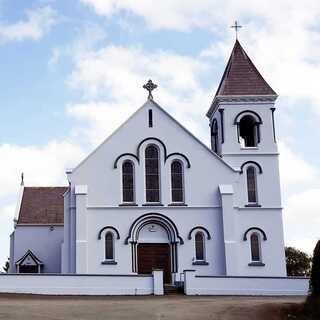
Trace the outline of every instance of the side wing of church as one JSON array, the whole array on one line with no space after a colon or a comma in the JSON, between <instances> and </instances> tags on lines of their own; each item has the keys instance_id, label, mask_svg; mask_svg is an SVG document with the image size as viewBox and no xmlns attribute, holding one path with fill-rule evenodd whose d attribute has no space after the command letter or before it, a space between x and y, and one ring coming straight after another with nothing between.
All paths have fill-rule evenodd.
<instances>
[{"instance_id":1,"label":"side wing of church","mask_svg":"<svg viewBox=\"0 0 320 320\"><path fill-rule=\"evenodd\" d=\"M262 276L279 277L286 276L277 142L274 121L276 94L259 73L237 40L236 41L219 87L207 113L210 126L211 148L207 147L155 102L151 94L147 102L139 109L117 130L75 168L67 172L68 188L41 188L23 187L18 205L14 232L11 237L11 272L36 272L74 274L112 274L116 275L149 274L155 269L163 269L165 283L178 283L184 270L196 270L198 275L219 276Z\"/></svg>"}]
</instances>

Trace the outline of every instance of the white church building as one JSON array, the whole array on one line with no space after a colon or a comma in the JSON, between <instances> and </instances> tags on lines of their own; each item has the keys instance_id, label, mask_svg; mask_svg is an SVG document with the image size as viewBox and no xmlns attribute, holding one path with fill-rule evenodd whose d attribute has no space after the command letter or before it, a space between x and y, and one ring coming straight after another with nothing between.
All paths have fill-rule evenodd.
<instances>
[{"instance_id":1,"label":"white church building","mask_svg":"<svg viewBox=\"0 0 320 320\"><path fill-rule=\"evenodd\" d=\"M203 143L154 101L151 91L157 87L150 81L144 86L149 92L148 100L110 136L76 167L67 171L68 187L29 187L22 185L14 223L14 231L11 236L10 273L31 273L85 275L149 275L155 270L163 270L164 283L175 284L184 281L183 274L189 271L195 274L194 279L240 279L286 279L286 271L279 171L279 158L274 119L276 93L263 78L237 40L231 54L218 89L206 115L210 127L211 149ZM203 118L203 125L207 127L207 122Z\"/></svg>"}]
</instances>

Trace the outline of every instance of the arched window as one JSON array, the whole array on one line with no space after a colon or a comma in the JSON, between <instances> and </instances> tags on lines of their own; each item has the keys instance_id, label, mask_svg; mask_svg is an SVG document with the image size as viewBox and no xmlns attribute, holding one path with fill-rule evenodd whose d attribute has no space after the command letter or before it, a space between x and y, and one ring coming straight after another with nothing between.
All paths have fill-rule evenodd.
<instances>
[{"instance_id":1,"label":"arched window","mask_svg":"<svg viewBox=\"0 0 320 320\"><path fill-rule=\"evenodd\" d=\"M256 170L254 166L249 166L246 171L247 175L247 183L248 201L250 203L257 203L257 185L256 174Z\"/></svg>"},{"instance_id":2,"label":"arched window","mask_svg":"<svg viewBox=\"0 0 320 320\"><path fill-rule=\"evenodd\" d=\"M107 232L105 236L105 259L108 260L114 260L114 237L112 232Z\"/></svg>"},{"instance_id":3,"label":"arched window","mask_svg":"<svg viewBox=\"0 0 320 320\"><path fill-rule=\"evenodd\" d=\"M218 152L218 127L216 119L214 119L211 126L211 146L212 150L216 153Z\"/></svg>"},{"instance_id":4,"label":"arched window","mask_svg":"<svg viewBox=\"0 0 320 320\"><path fill-rule=\"evenodd\" d=\"M176 160L171 163L171 180L172 202L184 202L184 198L183 173L183 169L182 164L180 161Z\"/></svg>"},{"instance_id":5,"label":"arched window","mask_svg":"<svg viewBox=\"0 0 320 320\"><path fill-rule=\"evenodd\" d=\"M256 120L253 116L249 115L244 115L241 119L239 123L239 140L241 144L241 146L246 147L256 147L258 142L258 124Z\"/></svg>"},{"instance_id":6,"label":"arched window","mask_svg":"<svg viewBox=\"0 0 320 320\"><path fill-rule=\"evenodd\" d=\"M159 153L158 148L154 145L149 145L145 151L145 172L146 194L146 201L154 203L160 202L160 189L159 166Z\"/></svg>"},{"instance_id":7,"label":"arched window","mask_svg":"<svg viewBox=\"0 0 320 320\"><path fill-rule=\"evenodd\" d=\"M204 236L202 232L197 232L195 236L195 246L196 260L205 260L204 253Z\"/></svg>"},{"instance_id":8,"label":"arched window","mask_svg":"<svg viewBox=\"0 0 320 320\"><path fill-rule=\"evenodd\" d=\"M124 162L123 161L122 170L122 186L123 202L134 202L134 164L129 160Z\"/></svg>"},{"instance_id":9,"label":"arched window","mask_svg":"<svg viewBox=\"0 0 320 320\"><path fill-rule=\"evenodd\" d=\"M260 238L258 234L256 233L252 233L250 237L251 251L251 260L254 262L259 262L261 261Z\"/></svg>"}]
</instances>

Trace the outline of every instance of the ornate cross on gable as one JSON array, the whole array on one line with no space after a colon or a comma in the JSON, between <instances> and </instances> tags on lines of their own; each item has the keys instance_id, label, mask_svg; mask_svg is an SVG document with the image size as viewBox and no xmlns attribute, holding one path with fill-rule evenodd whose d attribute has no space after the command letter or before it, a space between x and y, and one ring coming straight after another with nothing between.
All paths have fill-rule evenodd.
<instances>
[{"instance_id":1,"label":"ornate cross on gable","mask_svg":"<svg viewBox=\"0 0 320 320\"><path fill-rule=\"evenodd\" d=\"M151 79L144 85L143 84L143 88L147 90L149 93L148 98L149 100L153 100L153 98L152 91L158 87L157 85L153 83Z\"/></svg>"},{"instance_id":2,"label":"ornate cross on gable","mask_svg":"<svg viewBox=\"0 0 320 320\"><path fill-rule=\"evenodd\" d=\"M232 27L231 25L231 28L234 28L236 33L236 39L238 39L238 29L242 28L242 26L238 24L238 23L237 19Z\"/></svg>"}]
</instances>

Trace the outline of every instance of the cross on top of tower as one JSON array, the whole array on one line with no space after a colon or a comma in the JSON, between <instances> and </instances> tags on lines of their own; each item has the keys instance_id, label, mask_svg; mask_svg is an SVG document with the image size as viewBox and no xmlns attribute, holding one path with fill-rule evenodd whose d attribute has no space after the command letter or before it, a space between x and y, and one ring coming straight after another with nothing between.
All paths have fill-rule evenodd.
<instances>
[{"instance_id":1,"label":"cross on top of tower","mask_svg":"<svg viewBox=\"0 0 320 320\"><path fill-rule=\"evenodd\" d=\"M158 87L157 85L153 83L151 79L144 85L143 84L143 88L147 90L149 93L148 98L149 100L153 100L153 98L152 91Z\"/></svg>"},{"instance_id":2,"label":"cross on top of tower","mask_svg":"<svg viewBox=\"0 0 320 320\"><path fill-rule=\"evenodd\" d=\"M235 29L236 36L236 39L238 39L238 29L242 28L242 26L238 24L238 23L237 19L234 23L235 24L230 27Z\"/></svg>"}]
</instances>

